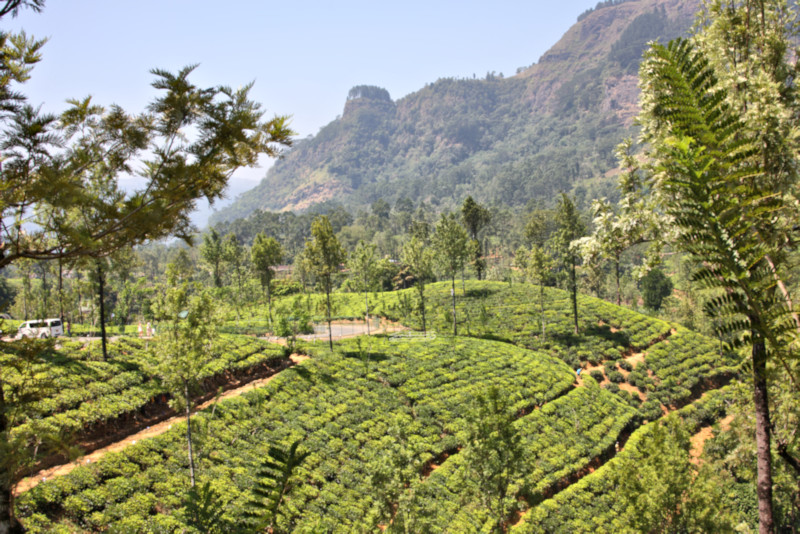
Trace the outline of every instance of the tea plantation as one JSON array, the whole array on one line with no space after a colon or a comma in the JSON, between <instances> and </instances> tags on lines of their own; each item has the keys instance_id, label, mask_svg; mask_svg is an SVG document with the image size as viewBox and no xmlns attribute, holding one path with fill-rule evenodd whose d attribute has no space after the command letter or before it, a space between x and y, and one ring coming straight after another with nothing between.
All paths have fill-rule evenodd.
<instances>
[{"instance_id":1,"label":"tea plantation","mask_svg":"<svg viewBox=\"0 0 800 534\"><path fill-rule=\"evenodd\" d=\"M273 446L285 448L299 439L307 456L297 469L281 506L276 532L482 532L491 529L496 514L486 500L487 490L475 466L476 399L499 390L502 413L510 419L518 454L505 472L501 501L514 533L592 531L575 527L588 513L614 524L609 514L623 515L606 496L620 456L633 454L665 411L683 407L678 413L708 425L725 410L715 389L736 376L736 359L719 351L715 342L680 327L587 297L579 297L581 333L573 334L567 293L546 289L543 338L537 287L472 281L456 294L461 337L445 335L451 327L449 283L431 284L426 291L429 317L437 333L426 337L374 336L337 341L333 353L320 343L299 345L312 359L281 372L268 385L198 413L193 424L199 487L208 484L221 533L247 529L242 520L251 509L260 469ZM184 423L166 433L42 483L17 498L17 512L30 532L196 532L187 501L189 486ZM140 340L119 341L109 362L96 361L86 349L68 344L52 354L65 369L58 392L42 401L28 423L75 428L114 418L163 393L141 374L143 352ZM283 357L281 349L246 337L227 336L208 376ZM370 307L375 314L418 327L414 290L375 295ZM364 296L336 294L341 315L359 316ZM279 301L278 307L312 306L317 296L292 296ZM589 376L576 377L576 367L600 371L601 385Z\"/></svg>"}]
</instances>

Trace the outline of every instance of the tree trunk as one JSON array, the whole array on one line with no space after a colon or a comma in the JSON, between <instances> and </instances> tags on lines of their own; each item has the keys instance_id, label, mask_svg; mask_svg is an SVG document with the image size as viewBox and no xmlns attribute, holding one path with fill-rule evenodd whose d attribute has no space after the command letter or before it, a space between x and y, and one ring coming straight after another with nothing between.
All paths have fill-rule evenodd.
<instances>
[{"instance_id":1,"label":"tree trunk","mask_svg":"<svg viewBox=\"0 0 800 534\"><path fill-rule=\"evenodd\" d=\"M365 300L365 304L366 316L365 314L366 321L367 333L370 337L370 332L369 309L368 302L367 279L366 275L364 281L364 287L365 289L364 294Z\"/></svg>"},{"instance_id":2,"label":"tree trunk","mask_svg":"<svg viewBox=\"0 0 800 534\"><path fill-rule=\"evenodd\" d=\"M542 330L542 341L545 342L546 327L544 311L545 311L544 304L544 290L543 285L540 284L540 318Z\"/></svg>"},{"instance_id":3,"label":"tree trunk","mask_svg":"<svg viewBox=\"0 0 800 534\"><path fill-rule=\"evenodd\" d=\"M570 276L571 280L571 296L573 312L574 322L574 332L576 336L579 332L578 316L577 299L577 289L576 270L576 266L574 260L571 264L571 272Z\"/></svg>"},{"instance_id":4,"label":"tree trunk","mask_svg":"<svg viewBox=\"0 0 800 534\"><path fill-rule=\"evenodd\" d=\"M327 321L329 333L329 346L331 351L333 351L332 334L332 329L331 322L332 324L331 313L331 306L330 297L331 287L331 283L332 282L328 281L325 286L326 291L327 313Z\"/></svg>"},{"instance_id":5,"label":"tree trunk","mask_svg":"<svg viewBox=\"0 0 800 534\"><path fill-rule=\"evenodd\" d=\"M617 306L621 306L621 299L620 276L620 260L618 255L615 259L615 266L616 288L616 302Z\"/></svg>"},{"instance_id":6,"label":"tree trunk","mask_svg":"<svg viewBox=\"0 0 800 534\"><path fill-rule=\"evenodd\" d=\"M422 323L422 329L423 333L426 333L425 311L424 290L424 285L419 285L420 303L420 307Z\"/></svg>"},{"instance_id":7,"label":"tree trunk","mask_svg":"<svg viewBox=\"0 0 800 534\"><path fill-rule=\"evenodd\" d=\"M266 285L266 289L268 304L268 321L270 329L272 330L272 326L271 303L271 281L268 281Z\"/></svg>"},{"instance_id":8,"label":"tree trunk","mask_svg":"<svg viewBox=\"0 0 800 534\"><path fill-rule=\"evenodd\" d=\"M49 292L49 288L47 280L47 266L43 263L39 265L43 266L42 267L42 283L41 285L42 291L43 306L42 319L48 318L49 314L48 298Z\"/></svg>"},{"instance_id":9,"label":"tree trunk","mask_svg":"<svg viewBox=\"0 0 800 534\"><path fill-rule=\"evenodd\" d=\"M454 336L457 336L457 328L456 309L455 286L455 272L452 278L452 285L451 292L452 300L453 322L453 332Z\"/></svg>"},{"instance_id":10,"label":"tree trunk","mask_svg":"<svg viewBox=\"0 0 800 534\"><path fill-rule=\"evenodd\" d=\"M105 324L104 291L104 275L102 267L99 261L98 261L96 266L98 279L99 301L100 326L101 330L101 339L103 359L104 361L108 360L106 331Z\"/></svg>"},{"instance_id":11,"label":"tree trunk","mask_svg":"<svg viewBox=\"0 0 800 534\"><path fill-rule=\"evenodd\" d=\"M58 264L58 283L59 305L59 317L63 324L64 318L63 293L63 269L62 258L59 257Z\"/></svg>"},{"instance_id":12,"label":"tree trunk","mask_svg":"<svg viewBox=\"0 0 800 534\"><path fill-rule=\"evenodd\" d=\"M766 366L767 356L764 341L757 333L753 332L754 342L752 349L753 379L753 396L756 419L757 473L757 491L759 518L759 534L772 534L774 530L772 499L772 481L770 443L771 438L770 433L771 424L770 420L766 374Z\"/></svg>"},{"instance_id":13,"label":"tree trunk","mask_svg":"<svg viewBox=\"0 0 800 534\"><path fill-rule=\"evenodd\" d=\"M184 380L184 390L185 412L187 427L187 445L189 465L191 487L195 488L195 472L193 458L193 453L191 429L191 410L189 392L188 381Z\"/></svg>"}]
</instances>

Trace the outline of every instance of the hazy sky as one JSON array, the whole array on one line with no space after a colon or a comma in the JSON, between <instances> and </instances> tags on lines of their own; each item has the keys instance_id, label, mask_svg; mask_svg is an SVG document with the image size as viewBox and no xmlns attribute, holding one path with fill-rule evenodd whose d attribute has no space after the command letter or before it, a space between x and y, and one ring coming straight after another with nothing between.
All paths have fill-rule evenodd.
<instances>
[{"instance_id":1,"label":"hazy sky","mask_svg":"<svg viewBox=\"0 0 800 534\"><path fill-rule=\"evenodd\" d=\"M342 112L348 90L357 84L384 86L396 100L442 77L480 77L491 71L513 76L517 68L534 63L573 24L580 13L596 4L596 0L529 0L463 1L411 0L399 2L339 0L282 2L246 0L213 1L195 0L48 0L43 13L22 12L18 18L2 20L4 31L23 29L30 35L49 38L43 57L23 91L32 103L54 113L65 108L64 100L92 95L96 104L120 104L131 113L141 111L154 94L149 70L156 67L174 71L191 63L200 63L192 79L199 85L241 85L255 80L251 94L269 113L293 115L292 125L301 138L315 133ZM259 180L266 171L262 168L238 173L238 180Z\"/></svg>"}]
</instances>

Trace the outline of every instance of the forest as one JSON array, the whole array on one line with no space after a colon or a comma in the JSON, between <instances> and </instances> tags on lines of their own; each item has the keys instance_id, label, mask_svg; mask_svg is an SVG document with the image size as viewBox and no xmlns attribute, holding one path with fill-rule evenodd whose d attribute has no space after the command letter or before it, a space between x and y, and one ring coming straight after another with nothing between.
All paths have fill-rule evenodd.
<instances>
[{"instance_id":1,"label":"forest","mask_svg":"<svg viewBox=\"0 0 800 534\"><path fill-rule=\"evenodd\" d=\"M23 92L44 42L23 34L0 33L3 134L0 246L0 532L197 532L600 533L800 532L800 400L797 309L798 157L796 69L797 12L783 0L705 0L691 35L662 43L611 48L620 68L635 71L641 88L636 137L620 138L607 156L617 167L595 188L555 183L521 203L466 194L437 204L396 189L363 204L330 200L301 211L260 210L198 230L188 222L198 200L219 198L232 173L264 156L279 157L295 144L287 116L266 117L260 104L249 99L250 87L197 86L193 69L151 71L156 97L141 115L76 99L60 117L30 106ZM395 104L385 89L357 85L348 96L349 113L394 113ZM650 32L671 31L663 11L638 17L622 40L640 43ZM45 0L0 1L0 18L45 9ZM491 132L475 122L451 133L468 144ZM118 182L133 168L141 168L145 188L128 192ZM56 329L22 330L24 321L58 318ZM581 165L541 154L543 176L551 165ZM584 20L624 2L609 1L580 16ZM495 181L513 193L523 185L500 175ZM463 170L456 162L447 171L457 182ZM342 174L359 180L342 161Z\"/></svg>"}]
</instances>

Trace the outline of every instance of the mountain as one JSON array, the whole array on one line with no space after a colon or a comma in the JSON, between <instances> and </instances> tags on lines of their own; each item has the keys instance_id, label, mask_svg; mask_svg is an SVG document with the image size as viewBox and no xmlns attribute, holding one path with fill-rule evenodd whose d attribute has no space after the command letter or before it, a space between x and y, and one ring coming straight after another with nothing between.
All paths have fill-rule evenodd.
<instances>
[{"instance_id":1,"label":"mountain","mask_svg":"<svg viewBox=\"0 0 800 534\"><path fill-rule=\"evenodd\" d=\"M333 203L356 209L382 198L392 203L402 198L427 202L435 208L456 207L469 193L480 202L519 206L536 199L552 200L559 191L573 191L580 200L614 193L610 175L617 164L612 151L622 138L632 133L638 98L637 75L639 60L647 42L656 39L663 42L688 31L700 0L608 0L582 15L566 34L536 63L510 78L489 74L483 79L441 79L395 102L384 88L357 85L348 95L342 116L322 128L317 135L298 141L292 150L272 167L258 186L212 216L212 222L237 219L258 210L302 210L318 204Z\"/></svg>"}]
</instances>

